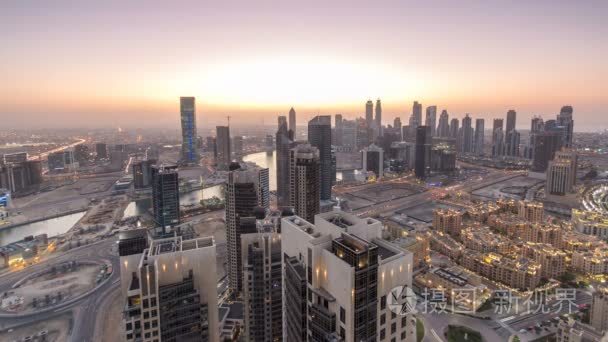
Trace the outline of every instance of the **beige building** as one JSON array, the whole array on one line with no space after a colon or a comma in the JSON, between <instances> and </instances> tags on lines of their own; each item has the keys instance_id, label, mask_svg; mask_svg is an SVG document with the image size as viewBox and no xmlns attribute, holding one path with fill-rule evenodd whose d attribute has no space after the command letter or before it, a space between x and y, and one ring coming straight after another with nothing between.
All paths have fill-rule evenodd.
<instances>
[{"instance_id":1,"label":"beige building","mask_svg":"<svg viewBox=\"0 0 608 342\"><path fill-rule=\"evenodd\" d=\"M560 226L551 224L547 224L535 223L536 224L529 225L526 229L523 239L528 242L541 243L547 243L559 248L561 247L563 242L562 237L563 230Z\"/></svg>"},{"instance_id":2,"label":"beige building","mask_svg":"<svg viewBox=\"0 0 608 342\"><path fill-rule=\"evenodd\" d=\"M602 334L598 332L591 326L572 319L567 320L569 321L565 321L559 320L558 327L556 333L556 342L601 342L606 340L602 340Z\"/></svg>"},{"instance_id":3,"label":"beige building","mask_svg":"<svg viewBox=\"0 0 608 342\"><path fill-rule=\"evenodd\" d=\"M501 235L493 233L487 226L477 226L475 227L469 227L462 230L460 238L463 245L467 248L480 252L494 252L502 254L509 254L515 252L516 246L507 238Z\"/></svg>"},{"instance_id":4,"label":"beige building","mask_svg":"<svg viewBox=\"0 0 608 342\"><path fill-rule=\"evenodd\" d=\"M608 217L599 213L591 211L572 209L571 221L575 229L580 232L584 234L596 236L602 239L608 239Z\"/></svg>"},{"instance_id":5,"label":"beige building","mask_svg":"<svg viewBox=\"0 0 608 342\"><path fill-rule=\"evenodd\" d=\"M421 288L445 290L446 295L456 307L460 307L459 310L474 311L481 306L491 293L486 286L481 284L481 281L477 275L466 272L461 267L452 267L450 268L434 268L425 273L420 273L415 279L416 284ZM468 298L458 298L460 292L468 294Z\"/></svg>"},{"instance_id":6,"label":"beige building","mask_svg":"<svg viewBox=\"0 0 608 342\"><path fill-rule=\"evenodd\" d=\"M577 270L586 274L597 275L604 275L608 274L608 247L604 246L605 247L599 247L592 250L586 251L576 251L572 253L572 267Z\"/></svg>"},{"instance_id":7,"label":"beige building","mask_svg":"<svg viewBox=\"0 0 608 342\"><path fill-rule=\"evenodd\" d=\"M528 222L542 222L544 214L544 205L540 202L536 202L526 201L520 200L517 205L517 212L519 217L524 220Z\"/></svg>"},{"instance_id":8,"label":"beige building","mask_svg":"<svg viewBox=\"0 0 608 342\"><path fill-rule=\"evenodd\" d=\"M487 221L487 225L505 234L510 238L522 238L530 224L529 222L521 218L517 215L512 213L503 213L499 214L494 214L490 216Z\"/></svg>"},{"instance_id":9,"label":"beige building","mask_svg":"<svg viewBox=\"0 0 608 342\"><path fill-rule=\"evenodd\" d=\"M537 263L541 265L541 276L547 278L556 278L565 272L567 266L566 262L567 258L567 254L563 251L554 247L551 244L526 242L522 248L522 255L533 260Z\"/></svg>"},{"instance_id":10,"label":"beige building","mask_svg":"<svg viewBox=\"0 0 608 342\"><path fill-rule=\"evenodd\" d=\"M438 209L434 211L433 220L433 228L437 231L449 234L453 236L458 236L462 227L462 213L457 210L449 209Z\"/></svg>"},{"instance_id":11,"label":"beige building","mask_svg":"<svg viewBox=\"0 0 608 342\"><path fill-rule=\"evenodd\" d=\"M464 250L465 250L464 246L455 240L447 234L440 232L431 232L430 243L431 249L436 251L453 259L458 259L461 255Z\"/></svg>"},{"instance_id":12,"label":"beige building","mask_svg":"<svg viewBox=\"0 0 608 342\"><path fill-rule=\"evenodd\" d=\"M539 283L541 276L540 265L530 259L526 258L511 259L495 253L482 253L470 250L466 250L462 255L461 261L461 265L469 270L485 277L491 280L502 283L512 288L519 289L534 289Z\"/></svg>"},{"instance_id":13,"label":"beige building","mask_svg":"<svg viewBox=\"0 0 608 342\"><path fill-rule=\"evenodd\" d=\"M577 154L573 151L560 151L555 153L554 159L549 162L546 174L546 184L545 189L546 193L554 195L563 195L573 192L576 181L577 165Z\"/></svg>"}]
</instances>

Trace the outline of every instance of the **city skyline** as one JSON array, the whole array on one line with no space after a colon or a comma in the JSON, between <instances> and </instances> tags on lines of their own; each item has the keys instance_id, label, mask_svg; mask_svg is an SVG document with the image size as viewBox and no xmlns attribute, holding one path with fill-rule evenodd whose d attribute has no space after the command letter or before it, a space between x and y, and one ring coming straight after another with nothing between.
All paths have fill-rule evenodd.
<instances>
[{"instance_id":1,"label":"city skyline","mask_svg":"<svg viewBox=\"0 0 608 342\"><path fill-rule=\"evenodd\" d=\"M0 24L5 32L2 69L7 81L0 86L0 110L10 127L52 127L58 123L79 126L159 126L176 125L174 99L180 96L196 96L200 126L223 124L226 115L232 115L234 123L269 123L292 106L299 111L298 124L302 125L315 115L340 113L349 118L363 114L365 100L382 98L385 124L397 117L408 118L414 100L464 118L465 113L489 120L515 108L520 128L534 115L554 116L563 104L573 105L578 119L577 130L586 131L608 128L601 118L607 105L606 95L606 26L601 22L608 9L605 2L591 1L581 4L541 1L534 4L506 4L490 6L469 2L463 6L440 1L427 5L389 1L375 5L337 3L312 5L278 4L222 4L186 3L182 6L162 4L145 8L132 4L119 6L114 2L99 4L68 4L60 1L53 6L24 1L6 6L6 18ZM375 26L359 25L365 19L374 20Z\"/></svg>"}]
</instances>

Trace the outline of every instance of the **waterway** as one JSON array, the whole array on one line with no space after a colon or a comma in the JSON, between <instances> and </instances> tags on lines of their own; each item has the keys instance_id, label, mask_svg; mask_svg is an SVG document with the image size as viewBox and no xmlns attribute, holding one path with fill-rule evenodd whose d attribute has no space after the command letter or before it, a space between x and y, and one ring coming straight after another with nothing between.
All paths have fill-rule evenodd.
<instances>
[{"instance_id":1,"label":"waterway","mask_svg":"<svg viewBox=\"0 0 608 342\"><path fill-rule=\"evenodd\" d=\"M2 246L14 242L22 240L28 236L33 236L46 233L49 238L66 232L71 228L84 216L85 211L77 213L71 214L36 222L13 227L4 229L0 228L0 246Z\"/></svg>"},{"instance_id":2,"label":"waterway","mask_svg":"<svg viewBox=\"0 0 608 342\"><path fill-rule=\"evenodd\" d=\"M180 194L180 205L198 204L203 199L209 199L213 197L224 198L224 194L223 185L215 185L207 188L186 193ZM130 202L126 208L123 217L138 216L147 212L152 207L151 197Z\"/></svg>"}]
</instances>

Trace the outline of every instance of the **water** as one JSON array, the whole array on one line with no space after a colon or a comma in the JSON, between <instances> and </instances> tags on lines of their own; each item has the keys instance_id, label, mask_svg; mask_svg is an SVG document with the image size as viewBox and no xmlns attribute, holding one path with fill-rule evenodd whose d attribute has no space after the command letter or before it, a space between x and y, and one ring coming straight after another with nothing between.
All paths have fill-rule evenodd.
<instances>
[{"instance_id":1,"label":"water","mask_svg":"<svg viewBox=\"0 0 608 342\"><path fill-rule=\"evenodd\" d=\"M276 151L273 151L272 154L267 154L266 152L262 152L250 154L243 157L243 161L248 162L252 162L262 168L269 168L269 176L270 178L269 183L270 191L276 191ZM342 180L342 172L338 171L336 175L337 180Z\"/></svg>"},{"instance_id":2,"label":"water","mask_svg":"<svg viewBox=\"0 0 608 342\"><path fill-rule=\"evenodd\" d=\"M180 194L180 205L198 204L203 199L209 199L215 196L221 199L225 198L224 197L223 185L216 185L200 190L196 190L188 193ZM139 216L144 214L151 208L152 204L151 198L147 198L138 200L129 203L124 212L124 217Z\"/></svg>"},{"instance_id":3,"label":"water","mask_svg":"<svg viewBox=\"0 0 608 342\"><path fill-rule=\"evenodd\" d=\"M33 236L45 233L50 237L64 233L74 226L74 224L84 216L85 212L82 212L66 215L55 218L5 229L0 228L0 246L1 246L24 239L27 236L33 235Z\"/></svg>"}]
</instances>

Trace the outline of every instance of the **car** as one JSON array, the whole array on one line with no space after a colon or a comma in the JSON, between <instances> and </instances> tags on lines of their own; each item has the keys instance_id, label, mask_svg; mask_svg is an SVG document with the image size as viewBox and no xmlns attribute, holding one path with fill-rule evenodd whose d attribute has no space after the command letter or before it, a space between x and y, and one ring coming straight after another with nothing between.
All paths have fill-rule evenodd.
<instances>
[{"instance_id":1,"label":"car","mask_svg":"<svg viewBox=\"0 0 608 342\"><path fill-rule=\"evenodd\" d=\"M518 332L521 333L525 333L528 331L526 329L522 329Z\"/></svg>"}]
</instances>

